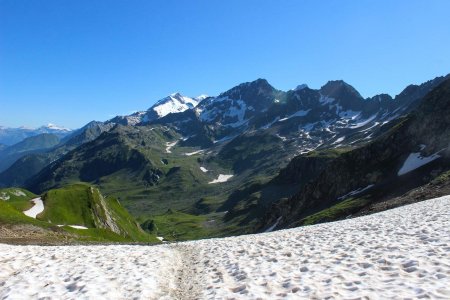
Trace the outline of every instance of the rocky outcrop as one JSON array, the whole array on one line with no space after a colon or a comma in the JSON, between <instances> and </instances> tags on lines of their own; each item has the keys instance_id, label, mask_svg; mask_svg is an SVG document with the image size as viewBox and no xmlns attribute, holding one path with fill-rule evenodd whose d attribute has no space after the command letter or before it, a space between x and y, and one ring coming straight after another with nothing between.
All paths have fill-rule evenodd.
<instances>
[{"instance_id":1,"label":"rocky outcrop","mask_svg":"<svg viewBox=\"0 0 450 300\"><path fill-rule=\"evenodd\" d=\"M273 224L281 217L278 223L278 228L288 227L298 225L301 219L331 206L345 199L348 194L355 195L360 191L372 189L373 193L379 198L406 192L408 188L412 188L416 185L424 184L431 173L437 170L444 170L450 166L450 153L449 149L450 141L450 80L447 80L426 96L423 102L419 107L390 130L370 144L342 154L331 162L315 180L307 184L296 194L288 199L281 200L272 205L259 225L260 230ZM398 172L409 155L418 152L425 157L439 152L440 158L408 175L399 176ZM303 173L300 168L297 173Z\"/></svg>"},{"instance_id":2,"label":"rocky outcrop","mask_svg":"<svg viewBox=\"0 0 450 300\"><path fill-rule=\"evenodd\" d=\"M123 229L122 231L119 225L118 225L103 196L98 189L91 187L89 189L91 199L93 204L92 209L93 218L96 228L101 228L108 229L120 235L124 234Z\"/></svg>"}]
</instances>

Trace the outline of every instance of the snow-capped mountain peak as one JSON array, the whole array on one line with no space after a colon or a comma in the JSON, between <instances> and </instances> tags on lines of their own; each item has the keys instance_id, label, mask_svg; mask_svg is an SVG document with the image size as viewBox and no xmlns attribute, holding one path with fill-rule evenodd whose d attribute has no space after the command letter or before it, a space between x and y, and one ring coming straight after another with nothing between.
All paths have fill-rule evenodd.
<instances>
[{"instance_id":1,"label":"snow-capped mountain peak","mask_svg":"<svg viewBox=\"0 0 450 300\"><path fill-rule=\"evenodd\" d=\"M72 130L61 126L58 126L58 125L51 123L49 123L45 126L43 126L40 128L45 129L61 131L70 131Z\"/></svg>"},{"instance_id":2,"label":"snow-capped mountain peak","mask_svg":"<svg viewBox=\"0 0 450 300\"><path fill-rule=\"evenodd\" d=\"M196 107L199 102L196 98L192 98L184 96L179 93L174 93L156 102L156 104L147 111L153 111L157 114L158 118L163 117L171 113L175 113L182 112L189 109Z\"/></svg>"},{"instance_id":3,"label":"snow-capped mountain peak","mask_svg":"<svg viewBox=\"0 0 450 300\"><path fill-rule=\"evenodd\" d=\"M168 96L159 100L151 107L145 111L138 111L130 115L113 117L115 118L108 120L107 123L114 123L126 125L130 125L134 126L140 123L147 123L163 117L169 114L174 113L178 113L186 111L186 110L195 108L202 99L186 97L177 92L171 94Z\"/></svg>"}]
</instances>

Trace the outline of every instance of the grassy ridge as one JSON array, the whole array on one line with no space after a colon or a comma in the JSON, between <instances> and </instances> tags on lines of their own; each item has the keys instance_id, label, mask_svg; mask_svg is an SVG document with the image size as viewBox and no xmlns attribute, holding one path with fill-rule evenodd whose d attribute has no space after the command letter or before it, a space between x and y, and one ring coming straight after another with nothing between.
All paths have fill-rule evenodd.
<instances>
[{"instance_id":1,"label":"grassy ridge","mask_svg":"<svg viewBox=\"0 0 450 300\"><path fill-rule=\"evenodd\" d=\"M86 226L90 228L95 227L91 209L92 205L89 194L89 186L82 184L75 184L63 188L50 190L43 195L44 207L44 212L37 217L42 220L49 221L55 224L60 224L65 225L65 224Z\"/></svg>"},{"instance_id":2,"label":"grassy ridge","mask_svg":"<svg viewBox=\"0 0 450 300\"><path fill-rule=\"evenodd\" d=\"M20 211L24 211L32 207L34 205L29 201L32 199L38 197L38 196L31 192L24 189L18 188L5 188L0 190L0 202L4 201L6 202L15 208Z\"/></svg>"},{"instance_id":3,"label":"grassy ridge","mask_svg":"<svg viewBox=\"0 0 450 300\"><path fill-rule=\"evenodd\" d=\"M148 234L142 230L137 222L119 202L116 198L109 197L105 199L109 206L116 221L120 228L125 231L128 237L135 241L148 242L157 242L156 236L153 234Z\"/></svg>"},{"instance_id":4,"label":"grassy ridge","mask_svg":"<svg viewBox=\"0 0 450 300\"><path fill-rule=\"evenodd\" d=\"M134 219L120 204L116 198L104 198L98 189L84 183L77 183L58 189L54 189L47 192L42 196L44 203L44 211L35 219L26 216L22 212L32 206L29 200L38 196L25 190L12 188L0 190L0 195L13 193L16 197L0 201L0 224L12 226L22 224L33 225L48 230L49 236L55 237L54 232L58 233L59 237L75 241L92 242L146 242L155 243L159 242L153 234L149 234L143 231ZM79 225L89 227L89 229L77 229L67 226L59 225Z\"/></svg>"},{"instance_id":5,"label":"grassy ridge","mask_svg":"<svg viewBox=\"0 0 450 300\"><path fill-rule=\"evenodd\" d=\"M98 189L84 183L77 183L58 189L53 189L43 195L45 209L43 213L39 215L39 219L49 221L55 224L68 225L79 225L91 228L86 232L99 233L104 236L104 230L107 229L114 231L125 239L139 241L156 241L155 237L147 234L142 230L134 219L120 204L117 199L110 197L103 197ZM86 233L83 229L80 234Z\"/></svg>"},{"instance_id":6,"label":"grassy ridge","mask_svg":"<svg viewBox=\"0 0 450 300\"><path fill-rule=\"evenodd\" d=\"M51 224L38 220L29 217L24 215L22 211L17 209L14 205L5 201L0 201L0 225L5 225L26 224L30 224L45 228L51 227Z\"/></svg>"}]
</instances>

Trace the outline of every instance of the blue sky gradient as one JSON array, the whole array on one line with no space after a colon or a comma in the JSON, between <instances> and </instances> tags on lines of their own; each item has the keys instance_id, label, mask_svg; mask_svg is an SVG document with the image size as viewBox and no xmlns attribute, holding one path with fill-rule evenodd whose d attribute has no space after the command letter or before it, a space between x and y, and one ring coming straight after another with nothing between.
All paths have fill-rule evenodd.
<instances>
[{"instance_id":1,"label":"blue sky gradient","mask_svg":"<svg viewBox=\"0 0 450 300\"><path fill-rule=\"evenodd\" d=\"M147 109L157 100L176 91L189 96L203 94L216 95L242 82L265 78L278 89L288 90L303 82L317 89L328 80L342 79L351 84L366 97L385 92L395 96L409 83L419 83L450 72L450 1L443 0L417 1L371 1L367 0L349 1L254 0L156 1L76 0L48 0L36 1L0 0L0 126L37 126L51 122L73 128L79 127L91 120L105 120L114 115Z\"/></svg>"}]
</instances>

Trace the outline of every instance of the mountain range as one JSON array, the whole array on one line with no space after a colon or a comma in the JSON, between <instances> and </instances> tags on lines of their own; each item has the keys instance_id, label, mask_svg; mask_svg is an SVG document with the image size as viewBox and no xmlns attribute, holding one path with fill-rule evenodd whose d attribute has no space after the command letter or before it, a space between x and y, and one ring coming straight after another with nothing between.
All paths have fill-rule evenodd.
<instances>
[{"instance_id":1,"label":"mountain range","mask_svg":"<svg viewBox=\"0 0 450 300\"><path fill-rule=\"evenodd\" d=\"M79 129L63 133L44 133L0 149L0 155L5 163L0 176L2 186L21 186L40 193L80 181L92 184L108 195L116 197L142 225L145 230L176 240L213 236L221 236L277 229L338 219L380 207L381 203L411 201L406 195L419 187L446 190L446 179L437 186L433 180L442 180L450 166L448 161L450 140L449 93L450 75L415 85L410 85L394 98L385 93L364 99L356 89L342 80L329 81L319 89L311 89L304 84L286 92L276 89L263 78L241 84L214 97L204 96L192 98L176 93L160 100L147 110L101 122L94 121Z\"/></svg>"},{"instance_id":2,"label":"mountain range","mask_svg":"<svg viewBox=\"0 0 450 300\"><path fill-rule=\"evenodd\" d=\"M71 132L71 129L66 128L58 126L54 124L49 123L48 125L42 126L38 128L30 128L26 127L12 128L0 126L0 143L4 146L10 146L19 142L26 138L41 134L53 134L61 138L65 136Z\"/></svg>"}]
</instances>

